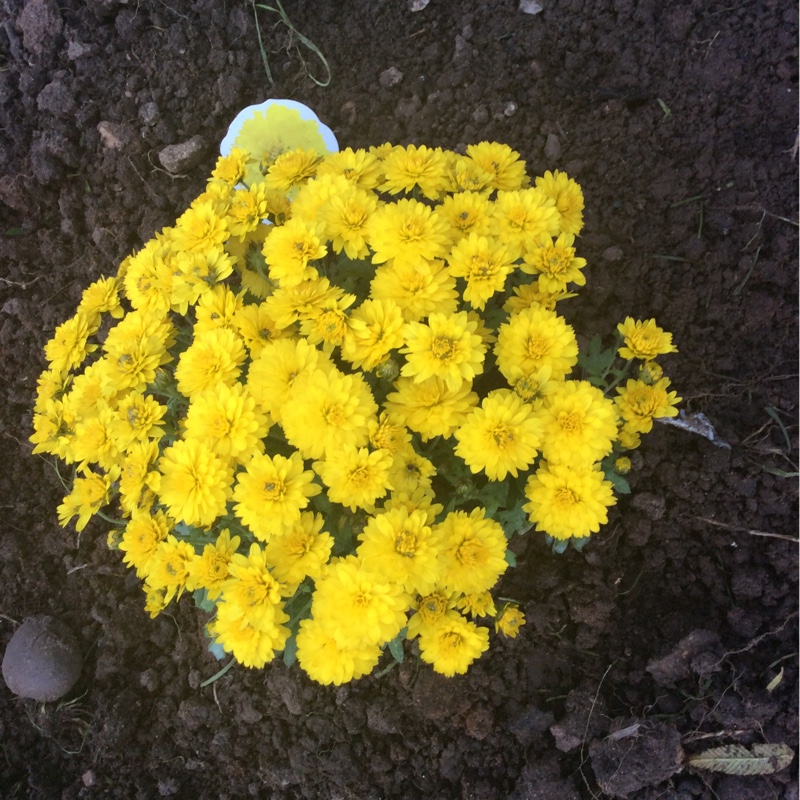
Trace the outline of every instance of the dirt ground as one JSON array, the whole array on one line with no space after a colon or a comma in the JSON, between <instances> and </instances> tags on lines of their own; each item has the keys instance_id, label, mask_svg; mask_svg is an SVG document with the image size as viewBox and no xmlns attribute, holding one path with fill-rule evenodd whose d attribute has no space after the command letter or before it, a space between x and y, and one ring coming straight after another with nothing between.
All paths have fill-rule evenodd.
<instances>
[{"instance_id":1,"label":"dirt ground","mask_svg":"<svg viewBox=\"0 0 800 800\"><path fill-rule=\"evenodd\" d=\"M0 648L29 614L52 613L73 627L87 655L80 683L62 702L40 707L0 687L0 795L5 798L180 798L558 800L605 797L746 800L797 798L796 765L770 776L728 777L685 767L686 756L721 744L798 743L797 543L798 369L797 8L779 0L721 3L702 0L544 0L541 14L522 13L517 0L433 0L423 9L420 0L283 1L294 26L317 45L330 65L330 85L316 86L325 69L268 11L259 15L275 86L267 84L251 5L237 0L3 0L0 16L0 508L6 523L0 539ZM139 582L106 547L104 525L94 522L80 535L58 527L55 510L64 492L50 463L30 454L31 408L44 342L75 307L82 289L176 217L202 188L228 124L241 107L271 97L292 97L312 107L346 147L409 142L456 149L485 139L506 142L522 154L531 175L559 167L581 182L587 203L579 254L588 259L588 287L564 312L579 333L609 332L626 316L657 319L681 349L664 362L688 411L705 413L728 448L662 424L645 440L631 478L633 491L612 510L609 525L581 551L555 555L533 534L500 593L521 600L529 622L516 640L497 641L464 678L442 679L408 658L400 668L332 690L279 663L257 672L236 667L210 686L199 686L220 668L205 650L200 618L189 597L153 622L145 615ZM159 151L201 135L205 154L194 170L178 178L160 169Z\"/></svg>"}]
</instances>

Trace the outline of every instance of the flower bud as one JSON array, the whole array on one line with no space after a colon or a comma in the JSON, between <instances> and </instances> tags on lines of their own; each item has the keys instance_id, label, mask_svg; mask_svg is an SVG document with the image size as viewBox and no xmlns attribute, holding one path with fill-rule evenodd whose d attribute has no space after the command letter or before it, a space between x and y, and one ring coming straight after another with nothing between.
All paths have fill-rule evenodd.
<instances>
[{"instance_id":1,"label":"flower bud","mask_svg":"<svg viewBox=\"0 0 800 800\"><path fill-rule=\"evenodd\" d=\"M377 377L388 382L392 382L399 376L400 372L399 366L395 360L389 357L376 366L375 373Z\"/></svg>"}]
</instances>

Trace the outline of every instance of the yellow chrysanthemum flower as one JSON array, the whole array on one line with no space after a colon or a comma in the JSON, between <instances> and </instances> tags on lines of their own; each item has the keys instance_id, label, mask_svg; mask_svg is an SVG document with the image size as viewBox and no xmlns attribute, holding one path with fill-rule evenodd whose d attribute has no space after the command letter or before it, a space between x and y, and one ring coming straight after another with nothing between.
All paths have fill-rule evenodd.
<instances>
[{"instance_id":1,"label":"yellow chrysanthemum flower","mask_svg":"<svg viewBox=\"0 0 800 800\"><path fill-rule=\"evenodd\" d=\"M554 312L546 309L531 307L511 316L508 322L500 326L494 351L500 372L512 385L523 376L533 373L546 366L550 368L552 379L559 380L566 376L578 361L578 346L573 328L561 317Z\"/></svg>"},{"instance_id":2,"label":"yellow chrysanthemum flower","mask_svg":"<svg viewBox=\"0 0 800 800\"><path fill-rule=\"evenodd\" d=\"M220 156L217 160L216 164L211 174L213 179L220 180L232 187L241 181L244 177L246 164L249 154L243 147L234 147L227 156Z\"/></svg>"},{"instance_id":3,"label":"yellow chrysanthemum flower","mask_svg":"<svg viewBox=\"0 0 800 800\"><path fill-rule=\"evenodd\" d=\"M327 496L330 501L339 503L354 512L357 508L372 509L375 502L393 488L389 475L393 462L393 456L385 450L378 450L371 452L366 448L350 447L346 449L330 451L324 461L315 461L313 467L328 488Z\"/></svg>"},{"instance_id":4,"label":"yellow chrysanthemum flower","mask_svg":"<svg viewBox=\"0 0 800 800\"><path fill-rule=\"evenodd\" d=\"M267 631L288 621L288 617L284 612L282 599L284 587L276 579L268 568L265 551L258 543L252 543L247 554L233 553L228 565L229 577L222 583L222 598L232 616L239 616L249 625L258 630Z\"/></svg>"},{"instance_id":5,"label":"yellow chrysanthemum flower","mask_svg":"<svg viewBox=\"0 0 800 800\"><path fill-rule=\"evenodd\" d=\"M242 338L253 360L257 359L266 345L287 335L285 330L279 329L266 304L262 302L244 305L235 312L233 319L234 328Z\"/></svg>"},{"instance_id":6,"label":"yellow chrysanthemum flower","mask_svg":"<svg viewBox=\"0 0 800 800\"><path fill-rule=\"evenodd\" d=\"M80 365L88 355L97 349L97 345L88 343L88 338L97 330L97 323L93 323L89 318L80 312L57 327L52 338L45 346L45 356L52 370L57 373L62 374L74 369Z\"/></svg>"},{"instance_id":7,"label":"yellow chrysanthemum flower","mask_svg":"<svg viewBox=\"0 0 800 800\"><path fill-rule=\"evenodd\" d=\"M641 380L628 380L624 388L617 388L618 395L614 400L629 432L647 433L652 429L653 419L675 417L679 414L676 405L682 400L675 391L667 392L670 382L668 378L662 378L653 384L648 384Z\"/></svg>"},{"instance_id":8,"label":"yellow chrysanthemum flower","mask_svg":"<svg viewBox=\"0 0 800 800\"><path fill-rule=\"evenodd\" d=\"M414 612L409 618L406 638L410 640L424 633L431 633L437 624L444 619L446 613L455 607L457 595L445 591L441 589L436 589L426 595L418 597L413 606Z\"/></svg>"},{"instance_id":9,"label":"yellow chrysanthemum flower","mask_svg":"<svg viewBox=\"0 0 800 800\"><path fill-rule=\"evenodd\" d=\"M119 482L120 504L125 514L130 514L141 508L149 508L152 504L160 486L160 474L155 467L159 454L158 442L150 441L134 442L126 452L122 464Z\"/></svg>"},{"instance_id":10,"label":"yellow chrysanthemum flower","mask_svg":"<svg viewBox=\"0 0 800 800\"><path fill-rule=\"evenodd\" d=\"M368 226L369 244L374 253L371 262L380 264L393 259L395 264L400 266L445 257L449 241L449 224L428 206L414 199L403 199L381 206L370 218Z\"/></svg>"},{"instance_id":11,"label":"yellow chrysanthemum flower","mask_svg":"<svg viewBox=\"0 0 800 800\"><path fill-rule=\"evenodd\" d=\"M75 439L73 445L73 456L80 469L93 463L99 466L105 471L109 471L120 462L120 453L117 440L114 434L115 412L106 403L102 403L94 409L93 415L78 420L75 427Z\"/></svg>"},{"instance_id":12,"label":"yellow chrysanthemum flower","mask_svg":"<svg viewBox=\"0 0 800 800\"><path fill-rule=\"evenodd\" d=\"M333 544L333 537L322 529L326 521L322 515L309 512L302 512L299 520L285 533L271 537L265 551L266 562L277 579L288 587L287 594L308 576L315 581L321 576L324 565L328 562Z\"/></svg>"},{"instance_id":13,"label":"yellow chrysanthemum flower","mask_svg":"<svg viewBox=\"0 0 800 800\"><path fill-rule=\"evenodd\" d=\"M62 400L56 399L48 400L44 403L44 407L33 415L33 433L29 439L35 446L32 452L36 454L44 452L55 455L70 464L75 460L72 454L72 442L74 438L76 416L75 411L67 397Z\"/></svg>"},{"instance_id":14,"label":"yellow chrysanthemum flower","mask_svg":"<svg viewBox=\"0 0 800 800\"><path fill-rule=\"evenodd\" d=\"M432 313L454 314L457 310L457 298L456 281L447 269L443 261L436 260L430 263L422 262L400 266L395 263L378 267L371 282L370 296L375 299L394 302L400 308L405 321L418 321Z\"/></svg>"},{"instance_id":15,"label":"yellow chrysanthemum flower","mask_svg":"<svg viewBox=\"0 0 800 800\"><path fill-rule=\"evenodd\" d=\"M90 322L90 326L99 321L99 317L104 313L109 313L114 319L120 319L124 314L124 310L121 306L119 292L122 282L119 278L108 277L97 280L84 290L77 311L77 315L82 315Z\"/></svg>"},{"instance_id":16,"label":"yellow chrysanthemum flower","mask_svg":"<svg viewBox=\"0 0 800 800\"><path fill-rule=\"evenodd\" d=\"M321 487L314 482L314 473L305 469L302 457L296 452L287 458L280 455L258 454L253 456L246 466L246 472L238 474L232 497L237 501L233 511L258 539L269 542L272 537L288 533L300 520L302 510L308 506L309 499L320 493Z\"/></svg>"},{"instance_id":17,"label":"yellow chrysanthemum flower","mask_svg":"<svg viewBox=\"0 0 800 800\"><path fill-rule=\"evenodd\" d=\"M239 336L228 328L216 328L196 335L192 343L180 356L174 373L177 381L178 391L186 397L191 398L221 383L232 385L238 378L247 354L243 343Z\"/></svg>"},{"instance_id":18,"label":"yellow chrysanthemum flower","mask_svg":"<svg viewBox=\"0 0 800 800\"><path fill-rule=\"evenodd\" d=\"M333 352L334 348L345 345L351 334L349 317L347 310L356 299L355 295L346 294L339 299L326 302L321 309L317 309L308 317L301 319L300 330L301 334L310 344L315 345L321 344L324 352L329 354Z\"/></svg>"},{"instance_id":19,"label":"yellow chrysanthemum flower","mask_svg":"<svg viewBox=\"0 0 800 800\"><path fill-rule=\"evenodd\" d=\"M436 473L436 468L431 461L418 453L411 444L406 444L393 454L393 459L389 474L389 482L394 491L412 494L419 489L430 489L433 477Z\"/></svg>"},{"instance_id":20,"label":"yellow chrysanthemum flower","mask_svg":"<svg viewBox=\"0 0 800 800\"><path fill-rule=\"evenodd\" d=\"M392 300L367 299L353 311L348 320L349 335L344 341L342 357L351 363L353 368L367 371L371 371L387 358L392 350L398 349L404 344L404 321L401 309Z\"/></svg>"},{"instance_id":21,"label":"yellow chrysanthemum flower","mask_svg":"<svg viewBox=\"0 0 800 800\"><path fill-rule=\"evenodd\" d=\"M403 507L370 516L364 531L358 536L360 543L355 554L361 559L365 570L383 579L398 583L410 594L418 593L424 595L432 591L439 581L440 573L436 544L424 511L415 511L409 514Z\"/></svg>"},{"instance_id":22,"label":"yellow chrysanthemum flower","mask_svg":"<svg viewBox=\"0 0 800 800\"><path fill-rule=\"evenodd\" d=\"M547 237L557 236L559 232L559 216L553 200L549 198L539 189L530 188L518 191L500 191L494 203L490 225L491 234L501 241L516 259L524 253L530 241L538 242Z\"/></svg>"},{"instance_id":23,"label":"yellow chrysanthemum flower","mask_svg":"<svg viewBox=\"0 0 800 800\"><path fill-rule=\"evenodd\" d=\"M315 174L320 158L315 150L308 150L298 147L279 155L267 169L265 177L266 186L270 189L287 192L294 187L299 185Z\"/></svg>"},{"instance_id":24,"label":"yellow chrysanthemum flower","mask_svg":"<svg viewBox=\"0 0 800 800\"><path fill-rule=\"evenodd\" d=\"M353 260L367 259L369 252L369 235L368 231L369 221L378 206L377 197L371 192L353 186L341 194L333 196L325 206L322 215L325 226L325 233L330 240L332 249L337 253L344 251L347 257Z\"/></svg>"},{"instance_id":25,"label":"yellow chrysanthemum flower","mask_svg":"<svg viewBox=\"0 0 800 800\"><path fill-rule=\"evenodd\" d=\"M195 557L194 547L186 541L178 540L174 535L170 534L157 544L153 555L147 563L145 579L148 591L164 592L163 604L168 605L174 597L180 598L186 587L190 572L190 566Z\"/></svg>"},{"instance_id":26,"label":"yellow chrysanthemum flower","mask_svg":"<svg viewBox=\"0 0 800 800\"><path fill-rule=\"evenodd\" d=\"M384 412L379 418L368 421L369 443L373 449L384 449L394 455L411 442L411 435L405 426L399 423L390 415Z\"/></svg>"},{"instance_id":27,"label":"yellow chrysanthemum flower","mask_svg":"<svg viewBox=\"0 0 800 800\"><path fill-rule=\"evenodd\" d=\"M153 313L162 317L166 315L172 302L174 276L173 271L167 263L168 250L163 241L153 239L148 242L141 251L127 258L124 281L125 294L134 308Z\"/></svg>"},{"instance_id":28,"label":"yellow chrysanthemum flower","mask_svg":"<svg viewBox=\"0 0 800 800\"><path fill-rule=\"evenodd\" d=\"M285 329L302 319L310 318L318 311L323 309L328 303L341 299L345 293L341 288L331 285L329 280L324 278L305 281L295 286L282 286L276 289L266 300L267 308L279 329Z\"/></svg>"},{"instance_id":29,"label":"yellow chrysanthemum flower","mask_svg":"<svg viewBox=\"0 0 800 800\"><path fill-rule=\"evenodd\" d=\"M196 556L189 565L189 575L187 581L187 589L191 591L204 588L209 599L214 600L220 597L224 583L230 575L229 567L233 556L236 552L241 542L241 537L237 536L231 537L229 529L223 527L214 543L209 543L204 546L202 554Z\"/></svg>"},{"instance_id":30,"label":"yellow chrysanthemum flower","mask_svg":"<svg viewBox=\"0 0 800 800\"><path fill-rule=\"evenodd\" d=\"M463 459L473 473L483 470L491 481L504 480L509 473L516 478L519 470L524 470L533 462L540 446L542 433L541 424L530 406L510 390L497 390L485 398L480 407L473 410L454 435L458 443L455 448L455 454Z\"/></svg>"},{"instance_id":31,"label":"yellow chrysanthemum flower","mask_svg":"<svg viewBox=\"0 0 800 800\"><path fill-rule=\"evenodd\" d=\"M541 293L557 295L565 290L568 283L574 283L580 286L585 285L586 279L581 271L586 265L586 259L575 257L574 235L561 233L555 242L548 240L540 246L528 250L523 256L524 262L520 269L528 274L538 274L538 288Z\"/></svg>"},{"instance_id":32,"label":"yellow chrysanthemum flower","mask_svg":"<svg viewBox=\"0 0 800 800\"><path fill-rule=\"evenodd\" d=\"M484 141L467 147L467 154L480 168L484 172L490 176L489 187L500 190L513 191L521 189L527 184L528 180L525 169L525 162L520 159L520 155L505 144Z\"/></svg>"},{"instance_id":33,"label":"yellow chrysanthemum flower","mask_svg":"<svg viewBox=\"0 0 800 800\"><path fill-rule=\"evenodd\" d=\"M389 511L396 508L403 508L409 513L419 510L424 511L428 525L432 524L443 510L443 505L434 502L435 494L430 487L418 486L411 491L392 491L390 498L383 503L383 511Z\"/></svg>"},{"instance_id":34,"label":"yellow chrysanthemum flower","mask_svg":"<svg viewBox=\"0 0 800 800\"><path fill-rule=\"evenodd\" d=\"M608 508L616 503L611 482L607 481L597 465L586 465L572 466L564 464L551 464L544 462L533 476L528 477L525 492L529 502L522 507L539 530L557 539L582 538L598 531L601 525L608 522Z\"/></svg>"},{"instance_id":35,"label":"yellow chrysanthemum flower","mask_svg":"<svg viewBox=\"0 0 800 800\"><path fill-rule=\"evenodd\" d=\"M460 596L455 605L455 608L469 614L473 617L492 616L496 615L496 608L491 593L487 591Z\"/></svg>"},{"instance_id":36,"label":"yellow chrysanthemum flower","mask_svg":"<svg viewBox=\"0 0 800 800\"><path fill-rule=\"evenodd\" d=\"M148 511L134 511L124 530L119 545L119 549L124 552L123 562L134 569L138 578L143 578L148 572L148 564L154 554L159 543L166 540L175 523L162 511L158 510L152 513Z\"/></svg>"},{"instance_id":37,"label":"yellow chrysanthemum flower","mask_svg":"<svg viewBox=\"0 0 800 800\"><path fill-rule=\"evenodd\" d=\"M574 292L560 291L555 293L542 291L538 281L535 282L518 286L513 288L513 293L503 305L503 310L513 314L531 307L541 307L551 311L555 309L558 302L578 295Z\"/></svg>"},{"instance_id":38,"label":"yellow chrysanthemum flower","mask_svg":"<svg viewBox=\"0 0 800 800\"><path fill-rule=\"evenodd\" d=\"M508 638L515 638L519 632L520 627L525 624L525 616L517 604L507 603L503 608L495 623L495 630Z\"/></svg>"},{"instance_id":39,"label":"yellow chrysanthemum flower","mask_svg":"<svg viewBox=\"0 0 800 800\"><path fill-rule=\"evenodd\" d=\"M289 407L289 401L296 383L300 379L318 371L331 372L336 370L329 357L303 339L282 338L264 345L259 357L252 361L248 372L247 387L262 409L267 411L276 422L282 422L282 411Z\"/></svg>"},{"instance_id":40,"label":"yellow chrysanthemum flower","mask_svg":"<svg viewBox=\"0 0 800 800\"><path fill-rule=\"evenodd\" d=\"M448 151L446 154L448 158L448 173L449 181L448 190L459 194L474 193L480 193L485 196L491 193L492 188L491 184L495 176L484 169L470 157L457 154Z\"/></svg>"},{"instance_id":41,"label":"yellow chrysanthemum flower","mask_svg":"<svg viewBox=\"0 0 800 800\"><path fill-rule=\"evenodd\" d=\"M330 628L321 624L315 619L306 619L301 621L297 639L297 659L302 669L315 681L324 685L340 685L357 679L371 672L378 663L382 652L379 644L371 643L355 646L343 646L338 643Z\"/></svg>"},{"instance_id":42,"label":"yellow chrysanthemum flower","mask_svg":"<svg viewBox=\"0 0 800 800\"><path fill-rule=\"evenodd\" d=\"M231 495L232 471L229 465L219 457L204 443L191 439L180 440L165 450L158 464L162 476L159 489L159 497L173 518L192 526L209 527L220 516L225 514L227 500Z\"/></svg>"},{"instance_id":43,"label":"yellow chrysanthemum flower","mask_svg":"<svg viewBox=\"0 0 800 800\"><path fill-rule=\"evenodd\" d=\"M433 666L434 671L449 677L466 672L470 665L489 648L489 633L487 628L478 626L462 617L457 611L449 611L443 617L431 630L420 632L420 658Z\"/></svg>"},{"instance_id":44,"label":"yellow chrysanthemum flower","mask_svg":"<svg viewBox=\"0 0 800 800\"><path fill-rule=\"evenodd\" d=\"M677 352L677 348L672 343L672 334L665 331L656 325L655 319L640 321L628 317L616 327L624 339L624 345L619 348L619 356L626 359L636 358L650 360L662 354Z\"/></svg>"},{"instance_id":45,"label":"yellow chrysanthemum flower","mask_svg":"<svg viewBox=\"0 0 800 800\"><path fill-rule=\"evenodd\" d=\"M296 286L304 281L318 278L317 270L309 264L324 257L327 253L326 247L321 243L316 226L307 224L301 220L292 218L283 225L272 228L270 234L265 240L262 251L269 269L270 278L284 286Z\"/></svg>"},{"instance_id":46,"label":"yellow chrysanthemum flower","mask_svg":"<svg viewBox=\"0 0 800 800\"><path fill-rule=\"evenodd\" d=\"M368 421L376 415L378 409L368 385L361 374L344 374L335 369L327 371L319 369L296 378L288 404L282 409L281 422L287 440L307 458L322 458L343 449L364 447L368 439Z\"/></svg>"},{"instance_id":47,"label":"yellow chrysanthemum flower","mask_svg":"<svg viewBox=\"0 0 800 800\"><path fill-rule=\"evenodd\" d=\"M149 439L160 439L163 435L164 417L167 412L167 407L157 402L154 398L139 391L128 391L119 401L115 410L116 419L113 425L113 435L120 449L125 450L134 442L143 442Z\"/></svg>"},{"instance_id":48,"label":"yellow chrysanthemum flower","mask_svg":"<svg viewBox=\"0 0 800 800\"><path fill-rule=\"evenodd\" d=\"M195 314L196 320L193 333L195 337L207 331L219 328L227 328L234 329L234 318L237 312L242 308L243 300L241 295L237 295L226 285L220 284L210 289L201 296L195 308Z\"/></svg>"},{"instance_id":49,"label":"yellow chrysanthemum flower","mask_svg":"<svg viewBox=\"0 0 800 800\"><path fill-rule=\"evenodd\" d=\"M391 194L408 193L417 187L425 197L435 200L442 194L449 182L447 174L448 161L444 153L440 148L429 148L424 145L417 147L412 144L405 147L396 145L383 159L383 167L385 180L380 189Z\"/></svg>"},{"instance_id":50,"label":"yellow chrysanthemum flower","mask_svg":"<svg viewBox=\"0 0 800 800\"><path fill-rule=\"evenodd\" d=\"M467 237L462 239L453 249L448 258L448 268L452 276L466 279L466 287L462 296L473 308L484 309L488 300L495 294L503 290L507 276L513 271L515 260L499 241L472 233Z\"/></svg>"},{"instance_id":51,"label":"yellow chrysanthemum flower","mask_svg":"<svg viewBox=\"0 0 800 800\"><path fill-rule=\"evenodd\" d=\"M451 235L455 244L463 237L466 237L473 233L479 236L488 236L490 229L491 203L485 195L474 191L464 191L457 194L446 196L437 208L437 212L449 222L452 231Z\"/></svg>"},{"instance_id":52,"label":"yellow chrysanthemum flower","mask_svg":"<svg viewBox=\"0 0 800 800\"><path fill-rule=\"evenodd\" d=\"M382 180L382 165L374 153L362 149L354 150L349 147L336 153L329 154L320 165L317 172L318 177L333 175L341 175L356 187L367 190L375 189Z\"/></svg>"},{"instance_id":53,"label":"yellow chrysanthemum flower","mask_svg":"<svg viewBox=\"0 0 800 800\"><path fill-rule=\"evenodd\" d=\"M479 397L472 389L472 381L466 381L455 390L451 390L442 378L434 377L418 383L412 378L400 378L395 382L396 391L389 394L384 405L385 409L410 429L420 434L423 442L438 436L449 438L465 421L469 412L479 403Z\"/></svg>"},{"instance_id":54,"label":"yellow chrysanthemum flower","mask_svg":"<svg viewBox=\"0 0 800 800\"><path fill-rule=\"evenodd\" d=\"M555 170L554 172L546 171L544 175L536 178L535 183L536 188L540 189L555 202L560 217L559 228L562 233L578 235L583 227L583 217L584 199L582 191L577 182L570 178L565 173Z\"/></svg>"},{"instance_id":55,"label":"yellow chrysanthemum flower","mask_svg":"<svg viewBox=\"0 0 800 800\"><path fill-rule=\"evenodd\" d=\"M485 518L485 509L479 507L469 513L461 511L452 512L440 523L434 526L434 534L438 537L442 571L442 587L453 592L465 594L477 593L490 590L508 567L505 557L507 542L502 528L498 522Z\"/></svg>"},{"instance_id":56,"label":"yellow chrysanthemum flower","mask_svg":"<svg viewBox=\"0 0 800 800\"><path fill-rule=\"evenodd\" d=\"M169 236L175 249L187 252L200 252L221 247L229 235L228 220L219 215L211 202L205 202L192 206L178 218L175 228L171 230Z\"/></svg>"},{"instance_id":57,"label":"yellow chrysanthemum flower","mask_svg":"<svg viewBox=\"0 0 800 800\"><path fill-rule=\"evenodd\" d=\"M259 183L245 189L237 189L232 193L227 210L227 225L231 235L243 240L246 235L256 229L266 218L269 212L268 187L263 183Z\"/></svg>"},{"instance_id":58,"label":"yellow chrysanthemum flower","mask_svg":"<svg viewBox=\"0 0 800 800\"><path fill-rule=\"evenodd\" d=\"M400 352L406 356L406 362L401 370L401 376L412 377L417 384L432 377L440 377L452 391L456 391L465 381L472 381L475 376L483 372L486 347L480 335L476 334L477 322L469 318L465 311L450 315L435 313L429 315L427 324L416 322L407 323L405 330L406 346Z\"/></svg>"},{"instance_id":59,"label":"yellow chrysanthemum flower","mask_svg":"<svg viewBox=\"0 0 800 800\"><path fill-rule=\"evenodd\" d=\"M411 600L400 585L388 579L380 579L364 568L359 559L353 556L343 559L335 559L329 566L325 574L317 581L312 608L313 619L327 629L340 647L353 648L383 644L394 638L406 623L406 611Z\"/></svg>"},{"instance_id":60,"label":"yellow chrysanthemum flower","mask_svg":"<svg viewBox=\"0 0 800 800\"><path fill-rule=\"evenodd\" d=\"M74 516L78 517L75 527L78 532L84 529L92 516L110 501L111 484L118 475L118 471L102 475L85 468L81 471L82 477L76 477L74 481L72 491L65 497L57 509L59 524L64 528Z\"/></svg>"},{"instance_id":61,"label":"yellow chrysanthemum flower","mask_svg":"<svg viewBox=\"0 0 800 800\"><path fill-rule=\"evenodd\" d=\"M245 386L237 382L230 386L220 383L193 397L186 413L184 435L185 439L196 439L204 443L217 455L243 463L264 447L262 441L270 427L270 419L256 407L256 402Z\"/></svg>"},{"instance_id":62,"label":"yellow chrysanthemum flower","mask_svg":"<svg viewBox=\"0 0 800 800\"><path fill-rule=\"evenodd\" d=\"M248 616L244 616L238 606L229 602L218 603L216 617L208 626L209 633L222 648L233 655L237 662L248 668L261 669L274 658L275 653L283 650L290 635L290 630L282 623L289 622L289 617L282 611L275 611L267 621L260 620L256 623Z\"/></svg>"},{"instance_id":63,"label":"yellow chrysanthemum flower","mask_svg":"<svg viewBox=\"0 0 800 800\"><path fill-rule=\"evenodd\" d=\"M601 390L586 381L566 380L550 393L537 413L542 426L542 452L544 459L553 464L590 464L601 459L610 453L617 435L617 413L613 402L604 396Z\"/></svg>"}]
</instances>

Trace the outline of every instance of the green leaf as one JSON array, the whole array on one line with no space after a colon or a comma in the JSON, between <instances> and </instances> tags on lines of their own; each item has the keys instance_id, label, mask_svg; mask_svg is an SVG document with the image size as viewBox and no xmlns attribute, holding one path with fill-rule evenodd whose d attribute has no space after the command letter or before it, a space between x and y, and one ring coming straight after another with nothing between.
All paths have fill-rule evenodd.
<instances>
[{"instance_id":1,"label":"green leaf","mask_svg":"<svg viewBox=\"0 0 800 800\"><path fill-rule=\"evenodd\" d=\"M589 542L590 536L586 536L582 537L573 537L570 539L571 545L573 549L579 552L583 549L588 542Z\"/></svg>"},{"instance_id":2,"label":"green leaf","mask_svg":"<svg viewBox=\"0 0 800 800\"><path fill-rule=\"evenodd\" d=\"M605 473L605 477L613 486L617 493L622 494L630 494L631 492L630 486L627 480L616 472L612 470Z\"/></svg>"},{"instance_id":3,"label":"green leaf","mask_svg":"<svg viewBox=\"0 0 800 800\"><path fill-rule=\"evenodd\" d=\"M284 663L287 667L291 667L295 663L297 655L297 649L296 632L293 632L289 639L287 641L283 653L283 659Z\"/></svg>"},{"instance_id":4,"label":"green leaf","mask_svg":"<svg viewBox=\"0 0 800 800\"><path fill-rule=\"evenodd\" d=\"M499 508L506 506L508 498L509 487L507 482L503 481L489 481L481 490L478 494L478 500L484 506L486 513L486 517L493 519Z\"/></svg>"},{"instance_id":5,"label":"green leaf","mask_svg":"<svg viewBox=\"0 0 800 800\"><path fill-rule=\"evenodd\" d=\"M208 651L218 660L223 660L227 654L223 647L216 640L212 640L208 646ZM218 674L214 679L220 676Z\"/></svg>"},{"instance_id":6,"label":"green leaf","mask_svg":"<svg viewBox=\"0 0 800 800\"><path fill-rule=\"evenodd\" d=\"M204 588L202 589L198 589L193 592L193 599L197 608L205 612L210 613L216 609L216 603L208 598L207 590Z\"/></svg>"},{"instance_id":7,"label":"green leaf","mask_svg":"<svg viewBox=\"0 0 800 800\"><path fill-rule=\"evenodd\" d=\"M516 567L517 563L516 554L512 551L510 549L506 549L505 554L505 560L508 565L512 567Z\"/></svg>"},{"instance_id":8,"label":"green leaf","mask_svg":"<svg viewBox=\"0 0 800 800\"><path fill-rule=\"evenodd\" d=\"M784 769L792 762L794 755L793 749L784 744L756 744L750 749L740 744L732 744L707 750L688 759L689 765L696 768L732 775L769 775Z\"/></svg>"},{"instance_id":9,"label":"green leaf","mask_svg":"<svg viewBox=\"0 0 800 800\"><path fill-rule=\"evenodd\" d=\"M567 548L569 547L569 539L553 539L550 547L554 553L558 553L560 555L567 552Z\"/></svg>"},{"instance_id":10,"label":"green leaf","mask_svg":"<svg viewBox=\"0 0 800 800\"><path fill-rule=\"evenodd\" d=\"M592 384L600 386L605 385L605 377L610 370L617 355L617 347L611 347L603 350L600 334L595 334L590 341L585 352L578 355L578 366L583 369L586 377Z\"/></svg>"},{"instance_id":11,"label":"green leaf","mask_svg":"<svg viewBox=\"0 0 800 800\"><path fill-rule=\"evenodd\" d=\"M524 509L521 500L520 503L512 508L498 513L497 520L502 526L507 539L515 535L524 533L531 528L531 523Z\"/></svg>"},{"instance_id":12,"label":"green leaf","mask_svg":"<svg viewBox=\"0 0 800 800\"><path fill-rule=\"evenodd\" d=\"M388 648L392 656L397 663L402 663L404 659L404 650L403 643L405 640L407 631L407 627L404 627L397 636L388 643Z\"/></svg>"}]
</instances>

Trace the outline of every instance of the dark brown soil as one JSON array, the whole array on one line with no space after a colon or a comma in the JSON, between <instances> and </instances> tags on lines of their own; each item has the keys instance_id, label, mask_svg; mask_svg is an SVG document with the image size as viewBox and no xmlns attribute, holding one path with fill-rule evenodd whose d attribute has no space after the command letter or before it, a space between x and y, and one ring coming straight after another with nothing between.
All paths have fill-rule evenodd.
<instances>
[{"instance_id":1,"label":"dark brown soil","mask_svg":"<svg viewBox=\"0 0 800 800\"><path fill-rule=\"evenodd\" d=\"M721 3L698 0L543 0L544 13L524 15L513 0L435 0L415 14L407 0L283 1L290 18L326 55L333 78L326 89L310 81L322 65L292 45L272 14L260 16L275 86L265 80L251 7L240 0L3 0L0 16L0 461L0 507L6 523L0 539L0 638L4 647L22 618L51 613L74 628L87 655L81 680L65 702L40 708L0 688L0 795L5 798L437 798L541 800L608 797L738 800L797 798L796 765L768 777L728 777L681 768L683 756L720 743L797 743L797 479L798 434L797 183L797 8L779 0ZM454 148L486 139L504 141L522 153L532 175L559 166L582 183L588 208L580 253L589 260L588 287L567 311L578 332L609 331L626 316L658 319L681 348L666 366L689 411L704 411L730 449L663 425L644 441L630 496L622 498L605 530L582 551L555 556L534 536L501 591L522 600L529 621L516 640L498 641L464 678L444 680L409 659L399 669L337 689L320 687L279 663L259 672L236 668L210 686L199 686L220 667L206 652L192 600L151 622L136 579L106 547L104 526L94 522L80 535L58 528L55 511L63 492L51 465L30 453L31 405L44 345L56 325L72 314L82 289L181 212L203 185L221 138L238 109L269 96L295 98L311 106L347 146L410 142ZM183 178L161 170L158 152L199 134L207 144L205 161ZM393 66L403 75L392 87L380 75Z\"/></svg>"}]
</instances>

